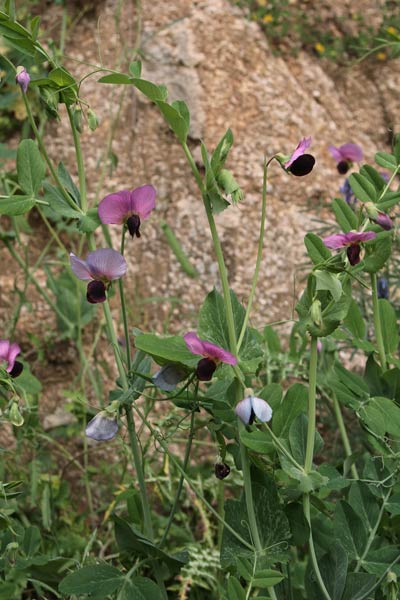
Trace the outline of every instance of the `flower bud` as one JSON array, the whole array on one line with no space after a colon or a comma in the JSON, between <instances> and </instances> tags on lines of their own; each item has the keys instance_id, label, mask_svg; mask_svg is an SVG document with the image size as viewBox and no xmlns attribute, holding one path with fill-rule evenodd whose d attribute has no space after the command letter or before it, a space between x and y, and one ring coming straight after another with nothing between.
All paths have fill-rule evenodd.
<instances>
[{"instance_id":1,"label":"flower bud","mask_svg":"<svg viewBox=\"0 0 400 600\"><path fill-rule=\"evenodd\" d=\"M95 131L99 125L99 120L97 116L94 111L90 108L89 107L87 114L88 120L88 124L91 131Z\"/></svg>"},{"instance_id":2,"label":"flower bud","mask_svg":"<svg viewBox=\"0 0 400 600\"><path fill-rule=\"evenodd\" d=\"M23 425L24 421L24 419L22 415L19 410L18 403L14 400L9 411L9 419L12 424L17 427L19 427Z\"/></svg>"},{"instance_id":3,"label":"flower bud","mask_svg":"<svg viewBox=\"0 0 400 600\"><path fill-rule=\"evenodd\" d=\"M73 122L76 129L79 133L83 133L83 117L82 110L80 106L76 106L74 111L73 114Z\"/></svg>"},{"instance_id":4,"label":"flower bud","mask_svg":"<svg viewBox=\"0 0 400 600\"><path fill-rule=\"evenodd\" d=\"M322 325L322 318L321 303L318 299L314 300L311 306L310 312L313 323L319 327Z\"/></svg>"},{"instance_id":5,"label":"flower bud","mask_svg":"<svg viewBox=\"0 0 400 600\"><path fill-rule=\"evenodd\" d=\"M26 93L30 82L30 76L29 74L23 66L19 66L17 67L16 82L19 86L20 84L21 89L24 94Z\"/></svg>"}]
</instances>

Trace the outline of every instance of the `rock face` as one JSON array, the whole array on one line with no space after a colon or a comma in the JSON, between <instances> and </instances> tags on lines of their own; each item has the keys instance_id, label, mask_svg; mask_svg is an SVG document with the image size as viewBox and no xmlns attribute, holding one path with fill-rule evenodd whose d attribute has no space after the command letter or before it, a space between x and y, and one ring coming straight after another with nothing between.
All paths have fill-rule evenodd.
<instances>
[{"instance_id":1,"label":"rock face","mask_svg":"<svg viewBox=\"0 0 400 600\"><path fill-rule=\"evenodd\" d=\"M321 213L321 205L339 193L338 188L343 183L327 150L328 145L353 141L362 145L367 160L371 162L375 151L387 149L388 128L400 127L396 96L400 77L399 63L394 61L380 69L379 75L362 65L344 71L306 54L286 60L273 55L263 34L255 23L246 21L241 11L225 0L177 0L173 2L142 1L142 28L140 41L135 35L136 17L129 8L120 16L118 33L114 16L117 0L109 0L99 8L100 18L98 35L95 20L88 18L77 26L70 40L69 56L91 64L99 62L95 41L100 39L100 53L105 67L127 69L129 49L139 43L144 64L143 76L168 86L171 99L183 98L190 107L192 118L190 146L195 156L199 157L199 138L203 139L211 151L229 126L234 131L235 143L228 164L245 193L245 200L237 207L231 207L217 218L232 286L241 298L247 299L254 270L260 217L263 157L279 152L290 154L302 137L311 135L317 163L313 172L305 178L288 177L275 163L270 168L268 190L268 210L264 256L252 322L259 326L275 320L292 318L294 303L302 288L303 238L305 233L321 226L313 219ZM151 183L158 189L156 215L142 227L142 239L129 241L128 249L130 297L137 325L162 330L162 324L170 323L170 330L180 330L193 322L193 317L206 293L219 283L207 223L199 194L181 148L153 105L132 89L116 89L95 83L95 77L83 82L81 93L101 118L101 126L95 133L85 132L83 138L90 193L93 204L111 191ZM171 226L200 274L198 279L192 280L183 273L167 244L159 225L161 217ZM99 178L102 149L118 108L118 95L124 95L119 122L115 127L112 148L119 161L111 176ZM72 148L66 146L66 125L60 125L52 133L53 154L64 157L74 174ZM71 60L68 66L75 74L84 75L90 68ZM155 301L144 305L142 299L150 295Z\"/></svg>"}]
</instances>

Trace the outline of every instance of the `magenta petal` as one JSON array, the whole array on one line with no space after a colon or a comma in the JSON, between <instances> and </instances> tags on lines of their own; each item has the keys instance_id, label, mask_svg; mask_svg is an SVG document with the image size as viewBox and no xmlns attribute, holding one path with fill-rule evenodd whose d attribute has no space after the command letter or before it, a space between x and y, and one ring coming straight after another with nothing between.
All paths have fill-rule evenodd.
<instances>
[{"instance_id":1,"label":"magenta petal","mask_svg":"<svg viewBox=\"0 0 400 600\"><path fill-rule=\"evenodd\" d=\"M72 253L70 253L70 262L71 268L74 273L79 279L84 280L89 280L93 278L91 273L89 267L85 261L77 257Z\"/></svg>"},{"instance_id":2,"label":"magenta petal","mask_svg":"<svg viewBox=\"0 0 400 600\"><path fill-rule=\"evenodd\" d=\"M199 355L203 355L204 353L204 345L202 341L198 337L195 332L189 332L184 336L184 340L189 350L194 354Z\"/></svg>"},{"instance_id":3,"label":"magenta petal","mask_svg":"<svg viewBox=\"0 0 400 600\"><path fill-rule=\"evenodd\" d=\"M252 397L248 396L237 404L235 408L235 413L245 425L249 424L251 417L252 407L251 398Z\"/></svg>"},{"instance_id":4,"label":"magenta petal","mask_svg":"<svg viewBox=\"0 0 400 600\"><path fill-rule=\"evenodd\" d=\"M4 362L8 362L9 351L10 349L10 344L9 340L0 340L0 363L4 361Z\"/></svg>"},{"instance_id":5,"label":"magenta petal","mask_svg":"<svg viewBox=\"0 0 400 600\"><path fill-rule=\"evenodd\" d=\"M11 372L14 367L15 361L16 358L19 353L20 355L21 350L18 344L14 343L13 342L10 346L8 354L8 366L6 370L7 372Z\"/></svg>"},{"instance_id":6,"label":"magenta petal","mask_svg":"<svg viewBox=\"0 0 400 600\"><path fill-rule=\"evenodd\" d=\"M123 256L115 250L110 248L102 248L88 254L86 261L93 279L101 278L105 278L110 281L121 278L126 273L127 265Z\"/></svg>"},{"instance_id":7,"label":"magenta petal","mask_svg":"<svg viewBox=\"0 0 400 600\"><path fill-rule=\"evenodd\" d=\"M361 242L365 242L373 239L377 236L375 232L350 232L346 234L345 235L347 241L347 245L354 244L358 244Z\"/></svg>"},{"instance_id":8,"label":"magenta petal","mask_svg":"<svg viewBox=\"0 0 400 600\"><path fill-rule=\"evenodd\" d=\"M251 396L251 401L253 410L255 414L259 421L263 422L267 422L271 420L272 416L272 409L266 401L255 396Z\"/></svg>"},{"instance_id":9,"label":"magenta petal","mask_svg":"<svg viewBox=\"0 0 400 600\"><path fill-rule=\"evenodd\" d=\"M151 185L145 185L135 189L131 193L131 211L137 213L141 219L147 219L152 211L155 207L156 189Z\"/></svg>"},{"instance_id":10,"label":"magenta petal","mask_svg":"<svg viewBox=\"0 0 400 600\"><path fill-rule=\"evenodd\" d=\"M122 224L131 213L131 192L128 190L124 190L107 195L99 204L98 209L99 218L103 224Z\"/></svg>"},{"instance_id":11,"label":"magenta petal","mask_svg":"<svg viewBox=\"0 0 400 600\"><path fill-rule=\"evenodd\" d=\"M338 163L346 158L342 155L340 148L330 145L328 149L335 161Z\"/></svg>"},{"instance_id":12,"label":"magenta petal","mask_svg":"<svg viewBox=\"0 0 400 600\"><path fill-rule=\"evenodd\" d=\"M203 344L204 351L209 357L217 359L224 363L232 365L236 365L237 361L236 357L229 352L218 346L210 342L204 341Z\"/></svg>"},{"instance_id":13,"label":"magenta petal","mask_svg":"<svg viewBox=\"0 0 400 600\"><path fill-rule=\"evenodd\" d=\"M343 159L347 159L351 161L357 162L363 160L363 152L360 146L356 144L352 143L347 143L342 145L339 149Z\"/></svg>"},{"instance_id":14,"label":"magenta petal","mask_svg":"<svg viewBox=\"0 0 400 600\"><path fill-rule=\"evenodd\" d=\"M299 143L289 159L285 164L284 162L284 167L287 168L300 156L304 154L306 149L311 145L312 138L310 137L308 138L303 138Z\"/></svg>"},{"instance_id":15,"label":"magenta petal","mask_svg":"<svg viewBox=\"0 0 400 600\"><path fill-rule=\"evenodd\" d=\"M323 237L323 242L327 248L334 249L339 249L344 247L349 243L347 240L346 234L333 234L335 235L328 236L324 238Z\"/></svg>"}]
</instances>

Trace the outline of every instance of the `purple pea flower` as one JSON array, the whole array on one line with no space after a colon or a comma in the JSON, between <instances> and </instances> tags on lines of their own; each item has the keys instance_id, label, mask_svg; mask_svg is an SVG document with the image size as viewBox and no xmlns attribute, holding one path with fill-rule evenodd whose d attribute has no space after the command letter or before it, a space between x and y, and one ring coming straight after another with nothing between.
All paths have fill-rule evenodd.
<instances>
[{"instance_id":1,"label":"purple pea flower","mask_svg":"<svg viewBox=\"0 0 400 600\"><path fill-rule=\"evenodd\" d=\"M89 280L87 288L87 300L91 303L100 303L106 301L106 291L112 281L120 278L126 273L127 265L123 256L118 252L110 248L105 248L89 253L86 260L80 259L70 252L70 261L72 270L77 277L82 280Z\"/></svg>"},{"instance_id":2,"label":"purple pea flower","mask_svg":"<svg viewBox=\"0 0 400 600\"><path fill-rule=\"evenodd\" d=\"M363 152L360 146L356 144L352 143L346 143L338 147L332 146L332 145L328 148L331 154L336 161L337 165L337 169L340 174L346 174L351 167L354 162L360 162L363 158Z\"/></svg>"},{"instance_id":3,"label":"purple pea flower","mask_svg":"<svg viewBox=\"0 0 400 600\"><path fill-rule=\"evenodd\" d=\"M252 424L256 416L260 422L267 422L271 420L272 416L272 409L268 403L264 400L255 396L249 395L237 404L235 410L236 414L245 425Z\"/></svg>"},{"instance_id":4,"label":"purple pea flower","mask_svg":"<svg viewBox=\"0 0 400 600\"><path fill-rule=\"evenodd\" d=\"M20 85L21 89L24 94L26 93L30 82L30 76L29 74L23 66L19 66L18 68L17 66L17 72L16 77L15 79L17 84Z\"/></svg>"},{"instance_id":5,"label":"purple pea flower","mask_svg":"<svg viewBox=\"0 0 400 600\"><path fill-rule=\"evenodd\" d=\"M315 162L315 158L310 154L305 153L306 149L308 149L311 144L312 138L310 137L308 138L303 138L299 143L294 151L290 157L287 161L283 163L284 168L291 173L296 176L304 176L310 173L314 166Z\"/></svg>"},{"instance_id":6,"label":"purple pea flower","mask_svg":"<svg viewBox=\"0 0 400 600\"><path fill-rule=\"evenodd\" d=\"M184 367L172 363L163 366L153 377L153 381L154 385L158 387L164 391L172 391L176 389L178 383L179 383L188 377L188 371Z\"/></svg>"},{"instance_id":7,"label":"purple pea flower","mask_svg":"<svg viewBox=\"0 0 400 600\"><path fill-rule=\"evenodd\" d=\"M183 337L188 348L192 354L204 356L199 362L196 369L196 375L200 381L210 381L219 363L222 362L233 366L237 364L237 359L231 353L216 345L210 342L202 340L197 336L195 332L189 332Z\"/></svg>"},{"instance_id":8,"label":"purple pea flower","mask_svg":"<svg viewBox=\"0 0 400 600\"><path fill-rule=\"evenodd\" d=\"M388 279L385 277L379 277L377 281L377 292L378 298L387 299L389 298L389 288Z\"/></svg>"},{"instance_id":9,"label":"purple pea flower","mask_svg":"<svg viewBox=\"0 0 400 600\"><path fill-rule=\"evenodd\" d=\"M350 179L346 178L343 185L339 188L341 193L344 195L344 198L347 204L352 207L356 205L357 201L353 191L350 185L349 180Z\"/></svg>"},{"instance_id":10,"label":"purple pea flower","mask_svg":"<svg viewBox=\"0 0 400 600\"><path fill-rule=\"evenodd\" d=\"M124 190L107 195L100 203L98 207L98 212L101 222L105 224L119 224L126 223L131 237L140 237L140 228L141 220L147 219L155 206L156 189L151 185L145 185L131 191Z\"/></svg>"},{"instance_id":11,"label":"purple pea flower","mask_svg":"<svg viewBox=\"0 0 400 600\"><path fill-rule=\"evenodd\" d=\"M107 441L115 437L118 432L118 424L116 418L112 416L105 410L103 410L96 415L87 425L85 430L86 436L97 441Z\"/></svg>"},{"instance_id":12,"label":"purple pea flower","mask_svg":"<svg viewBox=\"0 0 400 600\"><path fill-rule=\"evenodd\" d=\"M23 367L22 363L16 360L17 355L20 354L21 350L18 344L12 343L8 340L0 340L0 365L4 367L7 373L9 373L11 377L16 378L22 373Z\"/></svg>"},{"instance_id":13,"label":"purple pea flower","mask_svg":"<svg viewBox=\"0 0 400 600\"><path fill-rule=\"evenodd\" d=\"M335 234L322 239L325 246L331 249L339 249L347 247L347 256L351 265L357 265L360 261L361 248L360 243L374 239L376 236L376 232L353 232Z\"/></svg>"}]
</instances>

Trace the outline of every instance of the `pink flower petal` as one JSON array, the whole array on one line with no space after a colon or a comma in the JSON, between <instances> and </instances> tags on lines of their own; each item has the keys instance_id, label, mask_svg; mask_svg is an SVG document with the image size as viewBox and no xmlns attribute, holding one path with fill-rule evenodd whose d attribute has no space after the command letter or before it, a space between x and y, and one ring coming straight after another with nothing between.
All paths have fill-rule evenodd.
<instances>
[{"instance_id":1,"label":"pink flower petal","mask_svg":"<svg viewBox=\"0 0 400 600\"><path fill-rule=\"evenodd\" d=\"M202 341L198 337L195 332L189 332L184 336L184 340L189 350L194 354L196 354L204 356L204 345Z\"/></svg>"},{"instance_id":2,"label":"pink flower petal","mask_svg":"<svg viewBox=\"0 0 400 600\"><path fill-rule=\"evenodd\" d=\"M236 357L229 352L220 347L219 346L207 341L203 341L203 347L205 352L209 357L217 359L227 364L236 365L237 361Z\"/></svg>"},{"instance_id":3,"label":"pink flower petal","mask_svg":"<svg viewBox=\"0 0 400 600\"><path fill-rule=\"evenodd\" d=\"M347 143L342 145L339 149L342 156L342 159L346 160L347 159L354 162L360 162L363 158L363 152L360 146L356 144L352 143Z\"/></svg>"},{"instance_id":4,"label":"pink flower petal","mask_svg":"<svg viewBox=\"0 0 400 600\"><path fill-rule=\"evenodd\" d=\"M141 219L147 219L152 211L155 207L156 189L151 185L145 185L135 189L131 193L131 211L137 213Z\"/></svg>"},{"instance_id":5,"label":"pink flower petal","mask_svg":"<svg viewBox=\"0 0 400 600\"><path fill-rule=\"evenodd\" d=\"M8 340L0 340L0 365L3 361L7 364L6 369L7 372L11 372L14 366L16 357L22 351L17 343L12 343Z\"/></svg>"},{"instance_id":6,"label":"pink flower petal","mask_svg":"<svg viewBox=\"0 0 400 600\"><path fill-rule=\"evenodd\" d=\"M79 279L84 280L89 280L93 278L86 261L82 260L77 257L72 253L70 253L70 262L71 268L74 273Z\"/></svg>"},{"instance_id":7,"label":"pink flower petal","mask_svg":"<svg viewBox=\"0 0 400 600\"><path fill-rule=\"evenodd\" d=\"M123 190L118 192L107 195L100 203L98 207L98 212L101 222L105 224L122 224L131 213L131 192L128 190Z\"/></svg>"},{"instance_id":8,"label":"pink flower petal","mask_svg":"<svg viewBox=\"0 0 400 600\"><path fill-rule=\"evenodd\" d=\"M344 247L350 242L348 242L345 234L339 233L341 234L336 234L323 238L323 242L327 248L334 249L339 249Z\"/></svg>"},{"instance_id":9,"label":"pink flower petal","mask_svg":"<svg viewBox=\"0 0 400 600\"><path fill-rule=\"evenodd\" d=\"M101 278L105 278L110 281L121 278L126 273L127 265L123 256L115 250L110 248L102 248L88 254L86 262L87 264L93 279Z\"/></svg>"},{"instance_id":10,"label":"pink flower petal","mask_svg":"<svg viewBox=\"0 0 400 600\"><path fill-rule=\"evenodd\" d=\"M345 235L347 241L347 245L359 244L361 242L365 242L375 238L377 233L373 232L350 232L346 234Z\"/></svg>"},{"instance_id":11,"label":"pink flower petal","mask_svg":"<svg viewBox=\"0 0 400 600\"><path fill-rule=\"evenodd\" d=\"M308 138L303 138L299 143L289 159L285 164L284 162L284 167L287 168L300 156L304 154L306 149L311 145L312 138L310 137Z\"/></svg>"},{"instance_id":12,"label":"pink flower petal","mask_svg":"<svg viewBox=\"0 0 400 600\"><path fill-rule=\"evenodd\" d=\"M330 145L328 149L335 161L338 163L343 160L344 160L344 158L341 152L340 148Z\"/></svg>"}]
</instances>

